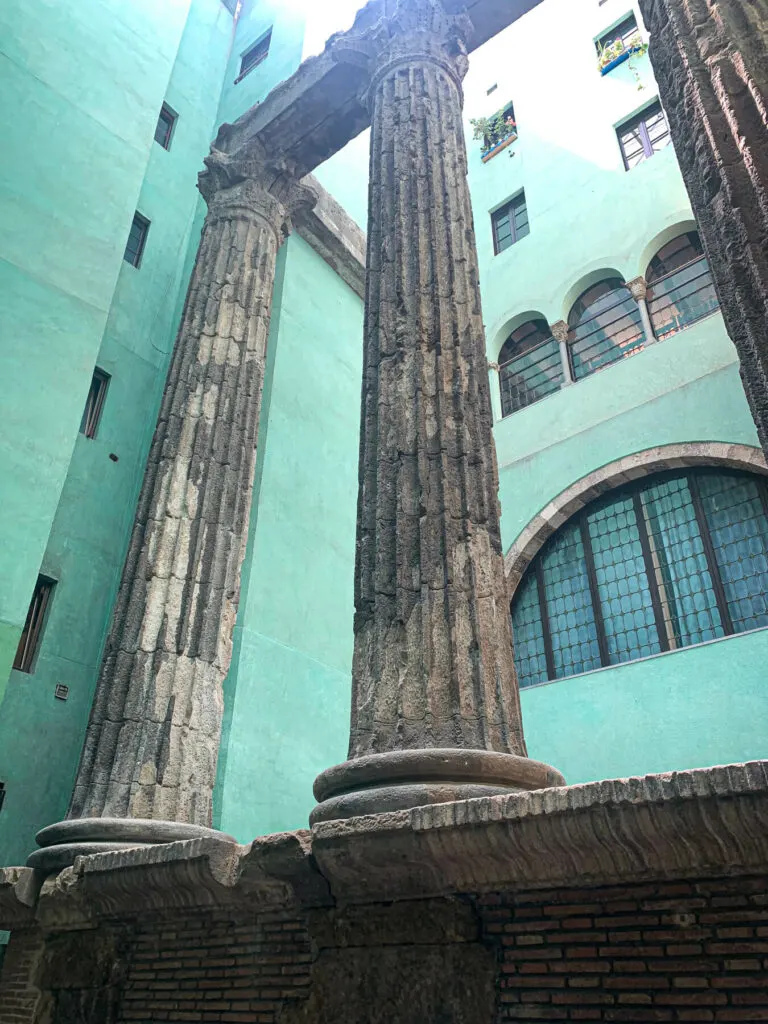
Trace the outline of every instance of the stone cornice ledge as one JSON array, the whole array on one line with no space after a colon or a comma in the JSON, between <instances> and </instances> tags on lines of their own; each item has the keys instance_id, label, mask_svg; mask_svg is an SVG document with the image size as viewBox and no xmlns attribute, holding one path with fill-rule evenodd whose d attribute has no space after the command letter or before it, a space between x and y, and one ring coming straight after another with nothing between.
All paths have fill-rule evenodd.
<instances>
[{"instance_id":1,"label":"stone cornice ledge","mask_svg":"<svg viewBox=\"0 0 768 1024\"><path fill-rule=\"evenodd\" d=\"M313 176L309 175L303 180L319 198L315 207L299 214L296 219L296 231L323 259L359 297L364 298L365 286L366 235L357 224Z\"/></svg>"},{"instance_id":2,"label":"stone cornice ledge","mask_svg":"<svg viewBox=\"0 0 768 1024\"><path fill-rule=\"evenodd\" d=\"M207 838L78 858L73 867L46 881L38 898L40 881L29 868L0 869L0 928L88 928L103 918L130 918L155 910L233 905L253 911L327 905L331 903L366 903L450 894L592 886L639 881L755 874L768 870L768 760L749 763L616 780L427 806L393 813L317 824L312 830L263 836L246 847Z\"/></svg>"},{"instance_id":3,"label":"stone cornice ledge","mask_svg":"<svg viewBox=\"0 0 768 1024\"><path fill-rule=\"evenodd\" d=\"M317 824L312 833L312 852L336 899L343 902L369 902L461 892L504 891L610 884L636 880L732 875L764 871L768 866L768 761L607 781L422 807L386 815Z\"/></svg>"}]
</instances>

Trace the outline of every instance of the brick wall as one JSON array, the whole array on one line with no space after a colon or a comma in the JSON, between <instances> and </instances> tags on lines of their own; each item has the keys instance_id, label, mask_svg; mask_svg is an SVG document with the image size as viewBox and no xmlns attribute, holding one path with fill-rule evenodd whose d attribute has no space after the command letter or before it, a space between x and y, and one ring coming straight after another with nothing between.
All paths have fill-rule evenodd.
<instances>
[{"instance_id":1,"label":"brick wall","mask_svg":"<svg viewBox=\"0 0 768 1024\"><path fill-rule=\"evenodd\" d=\"M486 939L498 947L500 967L497 1021L633 1021L753 1022L768 1021L768 878L561 891L522 895L487 895L478 899Z\"/></svg>"},{"instance_id":2,"label":"brick wall","mask_svg":"<svg viewBox=\"0 0 768 1024\"><path fill-rule=\"evenodd\" d=\"M158 1021L273 1023L286 1004L306 996L312 957L305 923L296 917L276 914L244 917L233 920L231 915L199 912L192 914L177 914L172 921L143 922L134 949L118 1020L132 1024L149 1024Z\"/></svg>"},{"instance_id":3,"label":"brick wall","mask_svg":"<svg viewBox=\"0 0 768 1024\"><path fill-rule=\"evenodd\" d=\"M0 1024L27 1024L35 1019L41 996L37 983L43 943L41 936L36 931L21 931L13 933L5 954L2 967L2 983L0 987Z\"/></svg>"}]
</instances>

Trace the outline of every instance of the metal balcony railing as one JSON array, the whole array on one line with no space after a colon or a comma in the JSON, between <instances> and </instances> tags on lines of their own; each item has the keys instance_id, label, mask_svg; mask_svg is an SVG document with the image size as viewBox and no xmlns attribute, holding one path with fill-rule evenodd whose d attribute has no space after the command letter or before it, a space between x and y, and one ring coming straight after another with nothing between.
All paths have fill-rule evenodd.
<instances>
[{"instance_id":1,"label":"metal balcony railing","mask_svg":"<svg viewBox=\"0 0 768 1024\"><path fill-rule=\"evenodd\" d=\"M670 336L713 313L720 308L706 257L702 256L682 267L652 282L648 289L647 298L649 314L656 338L661 340Z\"/></svg>"},{"instance_id":2,"label":"metal balcony railing","mask_svg":"<svg viewBox=\"0 0 768 1024\"><path fill-rule=\"evenodd\" d=\"M631 295L627 294L609 307L603 309L571 330L569 334L569 347L574 380L578 381L611 364L636 353L644 348L646 343L639 307Z\"/></svg>"},{"instance_id":3,"label":"metal balcony railing","mask_svg":"<svg viewBox=\"0 0 768 1024\"><path fill-rule=\"evenodd\" d=\"M563 380L563 373L559 345L555 339L551 339L525 353L514 357L500 366L499 373L501 391L502 415L507 416L547 396L560 388Z\"/></svg>"}]
</instances>

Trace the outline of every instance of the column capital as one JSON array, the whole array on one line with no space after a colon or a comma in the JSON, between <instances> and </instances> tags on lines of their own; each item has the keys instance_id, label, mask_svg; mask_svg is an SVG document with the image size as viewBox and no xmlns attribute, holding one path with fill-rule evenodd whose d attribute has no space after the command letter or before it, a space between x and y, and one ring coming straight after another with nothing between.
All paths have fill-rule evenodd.
<instances>
[{"instance_id":1,"label":"column capital","mask_svg":"<svg viewBox=\"0 0 768 1024\"><path fill-rule=\"evenodd\" d=\"M645 300L647 292L647 282L643 276L640 276L625 283L629 289L634 299L637 301Z\"/></svg>"},{"instance_id":2,"label":"column capital","mask_svg":"<svg viewBox=\"0 0 768 1024\"><path fill-rule=\"evenodd\" d=\"M269 161L259 140L253 140L244 149L231 154L218 147L216 143L225 143L229 126L224 125L204 162L207 168L198 175L198 187L209 208L209 218L240 216L265 222L274 231L279 245L292 230L292 219L299 211L313 207L317 201L317 194L312 188L297 178L285 161Z\"/></svg>"},{"instance_id":3,"label":"column capital","mask_svg":"<svg viewBox=\"0 0 768 1024\"><path fill-rule=\"evenodd\" d=\"M568 324L562 320L550 325L550 330L553 338L559 342L567 342L569 329Z\"/></svg>"},{"instance_id":4,"label":"column capital","mask_svg":"<svg viewBox=\"0 0 768 1024\"><path fill-rule=\"evenodd\" d=\"M500 370L500 363L493 361L488 361L488 366L489 370L497 372L501 371Z\"/></svg>"},{"instance_id":5,"label":"column capital","mask_svg":"<svg viewBox=\"0 0 768 1024\"><path fill-rule=\"evenodd\" d=\"M468 69L466 40L472 30L472 24L462 2L455 13L448 13L440 0L384 0L383 14L374 22L369 24L367 18L359 15L351 30L330 41L329 47L335 60L340 63L350 63L367 68L372 78L365 95L370 98L380 80L395 68L430 63L442 67L454 81L459 89Z\"/></svg>"}]
</instances>

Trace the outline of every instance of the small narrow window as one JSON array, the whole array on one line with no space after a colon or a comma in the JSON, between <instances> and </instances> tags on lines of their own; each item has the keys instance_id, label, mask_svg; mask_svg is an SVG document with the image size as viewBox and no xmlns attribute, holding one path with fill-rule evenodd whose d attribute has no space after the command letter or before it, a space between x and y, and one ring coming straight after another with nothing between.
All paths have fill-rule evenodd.
<instances>
[{"instance_id":1,"label":"small narrow window","mask_svg":"<svg viewBox=\"0 0 768 1024\"><path fill-rule=\"evenodd\" d=\"M240 71L235 83L239 82L247 74L266 59L269 53L272 33L272 28L258 42L242 54Z\"/></svg>"},{"instance_id":2,"label":"small narrow window","mask_svg":"<svg viewBox=\"0 0 768 1024\"><path fill-rule=\"evenodd\" d=\"M5 783L0 781L0 811L1 811L4 803L6 792Z\"/></svg>"},{"instance_id":3,"label":"small narrow window","mask_svg":"<svg viewBox=\"0 0 768 1024\"><path fill-rule=\"evenodd\" d=\"M140 264L145 245L150 222L140 214L136 212L133 219L124 255L124 259L137 269Z\"/></svg>"},{"instance_id":4,"label":"small narrow window","mask_svg":"<svg viewBox=\"0 0 768 1024\"><path fill-rule=\"evenodd\" d=\"M495 211L491 214L495 254L498 254L529 234L529 223L524 191L503 207Z\"/></svg>"},{"instance_id":5,"label":"small narrow window","mask_svg":"<svg viewBox=\"0 0 768 1024\"><path fill-rule=\"evenodd\" d=\"M93 375L79 431L89 438L95 438L101 417L107 390L110 379L110 375L96 367Z\"/></svg>"},{"instance_id":6,"label":"small narrow window","mask_svg":"<svg viewBox=\"0 0 768 1024\"><path fill-rule=\"evenodd\" d=\"M41 640L46 615L50 605L52 593L55 585L55 581L47 577L40 575L37 581L13 664L13 669L26 673L31 673Z\"/></svg>"},{"instance_id":7,"label":"small narrow window","mask_svg":"<svg viewBox=\"0 0 768 1024\"><path fill-rule=\"evenodd\" d=\"M636 116L616 129L626 171L631 169L670 144L669 128L660 103L656 102Z\"/></svg>"},{"instance_id":8,"label":"small narrow window","mask_svg":"<svg viewBox=\"0 0 768 1024\"><path fill-rule=\"evenodd\" d=\"M169 150L174 127L178 116L166 103L163 103L160 112L155 132L155 139L164 149Z\"/></svg>"}]
</instances>

